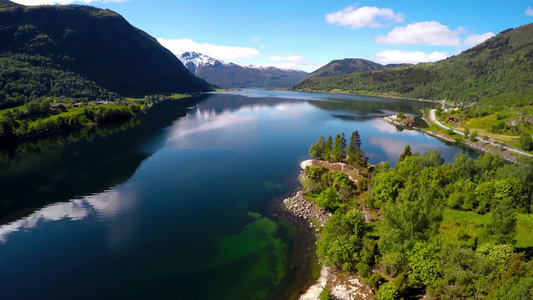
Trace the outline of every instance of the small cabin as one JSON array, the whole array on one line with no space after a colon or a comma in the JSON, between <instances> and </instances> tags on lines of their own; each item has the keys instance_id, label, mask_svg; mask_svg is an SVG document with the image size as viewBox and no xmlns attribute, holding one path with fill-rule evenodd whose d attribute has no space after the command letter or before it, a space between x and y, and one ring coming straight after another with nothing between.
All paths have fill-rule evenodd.
<instances>
[{"instance_id":1,"label":"small cabin","mask_svg":"<svg viewBox=\"0 0 533 300\"><path fill-rule=\"evenodd\" d=\"M452 116L448 116L447 115L446 120L452 122L454 121L454 117Z\"/></svg>"},{"instance_id":2,"label":"small cabin","mask_svg":"<svg viewBox=\"0 0 533 300\"><path fill-rule=\"evenodd\" d=\"M66 106L65 106L61 104L57 104L59 105L54 105L50 106L50 110L54 111L57 110L64 112L68 111L67 110Z\"/></svg>"}]
</instances>

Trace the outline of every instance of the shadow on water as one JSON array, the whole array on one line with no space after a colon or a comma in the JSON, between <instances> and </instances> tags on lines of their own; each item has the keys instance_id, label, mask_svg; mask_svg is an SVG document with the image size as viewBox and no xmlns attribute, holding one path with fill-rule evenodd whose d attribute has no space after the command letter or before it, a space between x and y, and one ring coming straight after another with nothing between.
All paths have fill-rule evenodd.
<instances>
[{"instance_id":1,"label":"shadow on water","mask_svg":"<svg viewBox=\"0 0 533 300\"><path fill-rule=\"evenodd\" d=\"M0 187L2 194L0 201L0 219L2 224L28 214L36 208L55 202L66 201L84 195L89 195L101 192L126 181L132 176L142 161L152 154L141 150L142 147L162 130L178 118L185 116L187 109L206 99L200 97L176 101L165 101L153 107L144 116L117 124L97 126L59 136L54 136L21 144L10 149L0 150Z\"/></svg>"}]
</instances>

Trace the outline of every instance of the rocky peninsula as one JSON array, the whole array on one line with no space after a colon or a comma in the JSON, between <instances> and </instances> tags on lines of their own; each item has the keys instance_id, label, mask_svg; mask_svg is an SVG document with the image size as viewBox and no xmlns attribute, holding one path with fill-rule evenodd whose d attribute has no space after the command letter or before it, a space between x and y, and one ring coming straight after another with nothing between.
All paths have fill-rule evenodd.
<instances>
[{"instance_id":1,"label":"rocky peninsula","mask_svg":"<svg viewBox=\"0 0 533 300\"><path fill-rule=\"evenodd\" d=\"M334 268L322 265L319 279L300 296L299 300L318 300L322 290L326 288L330 290L335 298L341 300L353 300L374 299L374 294L371 288L363 282L358 276L340 271ZM293 196L286 198L283 202L283 206L294 215L308 221L310 226L315 228L315 233L319 235L323 227L332 214L326 210L317 206L315 202L308 200L304 198L304 191L301 190L296 192ZM319 160L306 160L299 164L304 171L306 166L322 166L332 171L341 171L346 173L352 182L357 183L356 178L359 173L354 167L344 163L335 163Z\"/></svg>"}]
</instances>

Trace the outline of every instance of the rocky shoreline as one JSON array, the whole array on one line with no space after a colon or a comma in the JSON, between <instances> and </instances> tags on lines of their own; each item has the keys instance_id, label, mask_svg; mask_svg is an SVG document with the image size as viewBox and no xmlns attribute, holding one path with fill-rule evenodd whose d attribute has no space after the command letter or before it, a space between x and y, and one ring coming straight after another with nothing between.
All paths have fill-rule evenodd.
<instances>
[{"instance_id":1,"label":"rocky shoreline","mask_svg":"<svg viewBox=\"0 0 533 300\"><path fill-rule=\"evenodd\" d=\"M303 198L304 192L300 190L296 192L294 196L287 198L283 201L284 207L298 217L310 221L310 226L314 227L319 226L323 227L331 215L331 213L322 208L318 207L315 202L309 201Z\"/></svg>"},{"instance_id":2,"label":"rocky shoreline","mask_svg":"<svg viewBox=\"0 0 533 300\"><path fill-rule=\"evenodd\" d=\"M298 300L319 300L319 296L324 288L328 288L337 300L357 300L374 299L373 291L358 277L352 274L343 273L330 267L322 266L319 279L300 296ZM298 190L294 195L283 200L283 204L284 208L297 217L308 221L310 227L315 228L315 233L319 234L324 225L332 214L326 210L317 206L315 202L304 199L304 191ZM301 163L302 170L309 165L314 165L318 162L313 160L309 160ZM340 169L346 169L342 165Z\"/></svg>"}]
</instances>

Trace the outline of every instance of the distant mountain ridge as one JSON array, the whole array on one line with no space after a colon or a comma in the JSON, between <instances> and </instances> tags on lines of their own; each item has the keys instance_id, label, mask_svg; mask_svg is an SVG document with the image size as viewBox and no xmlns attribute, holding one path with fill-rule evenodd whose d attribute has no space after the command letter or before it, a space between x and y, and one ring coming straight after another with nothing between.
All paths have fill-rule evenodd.
<instances>
[{"instance_id":1,"label":"distant mountain ridge","mask_svg":"<svg viewBox=\"0 0 533 300\"><path fill-rule=\"evenodd\" d=\"M245 88L249 87L270 88L279 88L290 87L298 82L308 74L303 71L295 69L283 69L270 66L269 67L257 66L243 66L218 60L203 54L195 52L186 52L178 56L178 57L189 71L193 74L201 78L214 85L225 88Z\"/></svg>"},{"instance_id":2,"label":"distant mountain ridge","mask_svg":"<svg viewBox=\"0 0 533 300\"><path fill-rule=\"evenodd\" d=\"M322 77L326 77L342 75L349 74L357 72L372 71L401 66L406 66L410 64L397 64L383 65L369 60L357 58L346 58L341 60L334 60L322 67L314 71L306 76L304 80L312 78Z\"/></svg>"},{"instance_id":3,"label":"distant mountain ridge","mask_svg":"<svg viewBox=\"0 0 533 300\"><path fill-rule=\"evenodd\" d=\"M421 63L416 65L372 71L368 71L330 77L317 77L304 80L292 87L292 90L330 92L331 90L391 96L440 100L447 99L458 102L480 102L508 106L531 105L533 92L533 23L513 29L508 29L472 48L464 51L458 55L433 63Z\"/></svg>"},{"instance_id":4,"label":"distant mountain ridge","mask_svg":"<svg viewBox=\"0 0 533 300\"><path fill-rule=\"evenodd\" d=\"M63 72L72 72L99 85L100 87L124 96L142 96L150 94L167 94L181 92L206 91L212 89L206 82L190 74L176 57L147 33L133 26L116 12L83 5L58 5L24 6L5 0L0 0L0 56L11 61L23 60L32 68L39 68L45 63L46 67ZM37 97L50 93L51 87L31 87L37 92ZM24 73L29 75L35 71L31 70ZM55 78L51 78L51 86Z\"/></svg>"}]
</instances>

